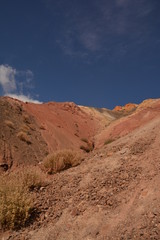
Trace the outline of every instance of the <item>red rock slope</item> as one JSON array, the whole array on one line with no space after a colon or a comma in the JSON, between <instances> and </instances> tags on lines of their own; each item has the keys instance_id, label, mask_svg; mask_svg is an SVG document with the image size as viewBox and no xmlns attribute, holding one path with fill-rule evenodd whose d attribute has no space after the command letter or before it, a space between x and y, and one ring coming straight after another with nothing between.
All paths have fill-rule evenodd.
<instances>
[{"instance_id":1,"label":"red rock slope","mask_svg":"<svg viewBox=\"0 0 160 240\"><path fill-rule=\"evenodd\" d=\"M0 114L1 118L0 125L0 130L1 134L0 139L0 162L8 162L8 166L24 163L25 164L30 163L35 164L43 160L43 159L48 153L58 149L69 148L80 150L80 147L85 144L83 140L85 139L94 144L95 148L101 148L107 140L114 140L131 132L135 129L140 127L159 115L160 111L160 100L148 100L139 105L131 104L125 105L120 111L118 107L113 110L92 108L90 107L79 106L71 102L59 103L53 102L41 104L25 103L6 97L2 97L0 100Z\"/></svg>"},{"instance_id":2,"label":"red rock slope","mask_svg":"<svg viewBox=\"0 0 160 240\"><path fill-rule=\"evenodd\" d=\"M134 130L143 126L149 122L153 119L159 117L160 115L160 99L149 99L151 100L146 100L137 106L135 111L131 114L128 116L123 117L112 122L109 127L106 128L97 135L95 140L96 142L97 147L98 147L102 146L105 142L106 141L111 139L114 140L118 138L128 134ZM116 108L112 111L116 112ZM128 106L127 109L128 111ZM119 108L118 111L119 113Z\"/></svg>"},{"instance_id":3,"label":"red rock slope","mask_svg":"<svg viewBox=\"0 0 160 240\"><path fill-rule=\"evenodd\" d=\"M126 239L147 240L151 239L160 240L160 190L159 186L160 180L160 113L159 108L160 104L159 100L145 102L139 106L134 114L114 122L115 127L120 125L122 130L122 122L124 122L124 129L127 125L127 134L123 132L123 136L111 143L91 152L80 165L49 177L50 177L50 184L38 191L33 192L36 200L36 206L39 210L39 215L33 224L19 231L9 233L8 239L13 240L29 239L32 240L72 240L95 240ZM131 124L126 125L127 120ZM132 128L131 119L134 123Z\"/></svg>"},{"instance_id":4,"label":"red rock slope","mask_svg":"<svg viewBox=\"0 0 160 240\"><path fill-rule=\"evenodd\" d=\"M80 150L81 145L85 145L84 139L93 144L96 135L103 129L104 125L108 125L111 121L117 119L111 111L105 109L101 110L92 108L82 107L70 102L62 103L57 103L53 102L41 104L24 103L20 101L6 97L2 97L0 100L0 114L1 118L0 125L0 162L1 166L8 163L8 167L12 165L32 163L32 164L36 164L41 161L49 153L61 149L68 148Z\"/></svg>"}]
</instances>

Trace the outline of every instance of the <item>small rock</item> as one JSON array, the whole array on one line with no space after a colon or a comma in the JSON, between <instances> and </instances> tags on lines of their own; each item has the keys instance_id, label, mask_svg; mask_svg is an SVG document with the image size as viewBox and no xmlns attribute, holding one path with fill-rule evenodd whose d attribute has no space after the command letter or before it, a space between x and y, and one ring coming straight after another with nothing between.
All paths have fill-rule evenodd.
<instances>
[{"instance_id":1,"label":"small rock","mask_svg":"<svg viewBox=\"0 0 160 240\"><path fill-rule=\"evenodd\" d=\"M112 206L113 204L111 200L108 200L106 203L107 205Z\"/></svg>"},{"instance_id":2,"label":"small rock","mask_svg":"<svg viewBox=\"0 0 160 240\"><path fill-rule=\"evenodd\" d=\"M107 157L109 157L113 155L113 152L109 151L111 152L107 152Z\"/></svg>"},{"instance_id":3,"label":"small rock","mask_svg":"<svg viewBox=\"0 0 160 240\"><path fill-rule=\"evenodd\" d=\"M42 187L41 186L40 191L42 191L46 188L44 187Z\"/></svg>"},{"instance_id":4,"label":"small rock","mask_svg":"<svg viewBox=\"0 0 160 240\"><path fill-rule=\"evenodd\" d=\"M119 153L122 155L126 153L126 149L122 149Z\"/></svg>"},{"instance_id":5,"label":"small rock","mask_svg":"<svg viewBox=\"0 0 160 240\"><path fill-rule=\"evenodd\" d=\"M76 208L74 208L71 214L73 217L80 215L80 211Z\"/></svg>"},{"instance_id":6,"label":"small rock","mask_svg":"<svg viewBox=\"0 0 160 240\"><path fill-rule=\"evenodd\" d=\"M40 217L40 221L43 222L45 218L45 214L42 214Z\"/></svg>"}]
</instances>

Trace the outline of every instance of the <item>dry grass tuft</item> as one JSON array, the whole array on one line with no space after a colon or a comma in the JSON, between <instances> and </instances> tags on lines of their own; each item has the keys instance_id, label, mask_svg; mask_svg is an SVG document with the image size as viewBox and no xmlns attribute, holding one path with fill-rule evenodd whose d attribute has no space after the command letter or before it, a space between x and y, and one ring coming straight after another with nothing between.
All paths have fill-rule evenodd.
<instances>
[{"instance_id":1,"label":"dry grass tuft","mask_svg":"<svg viewBox=\"0 0 160 240\"><path fill-rule=\"evenodd\" d=\"M42 130L46 130L46 129L45 125L41 125L40 128Z\"/></svg>"},{"instance_id":2,"label":"dry grass tuft","mask_svg":"<svg viewBox=\"0 0 160 240\"><path fill-rule=\"evenodd\" d=\"M29 221L32 216L33 210L35 210L34 207L34 200L32 196L31 197L31 192L35 189L39 190L38 189L42 186L46 186L48 184L44 179L44 174L39 168L35 167L31 168L33 169L27 168L20 169L17 171L13 172L8 175L4 175L0 176L0 226L4 229L18 229L26 225Z\"/></svg>"},{"instance_id":3,"label":"dry grass tuft","mask_svg":"<svg viewBox=\"0 0 160 240\"><path fill-rule=\"evenodd\" d=\"M13 122L9 120L5 120L5 123L9 128L14 129L14 123Z\"/></svg>"},{"instance_id":4,"label":"dry grass tuft","mask_svg":"<svg viewBox=\"0 0 160 240\"><path fill-rule=\"evenodd\" d=\"M28 124L32 123L31 122L29 116L25 114L24 116L23 114L23 121Z\"/></svg>"},{"instance_id":5,"label":"dry grass tuft","mask_svg":"<svg viewBox=\"0 0 160 240\"><path fill-rule=\"evenodd\" d=\"M81 145L80 148L82 150L86 152L86 153L90 153L88 152L92 151L90 147L88 146Z\"/></svg>"},{"instance_id":6,"label":"dry grass tuft","mask_svg":"<svg viewBox=\"0 0 160 240\"><path fill-rule=\"evenodd\" d=\"M23 124L20 129L21 131L22 132L23 132L27 134L29 133L30 129L30 127L28 125L24 124Z\"/></svg>"},{"instance_id":7,"label":"dry grass tuft","mask_svg":"<svg viewBox=\"0 0 160 240\"><path fill-rule=\"evenodd\" d=\"M30 195L28 191L21 182L18 176L1 176L0 179L0 223L2 228L5 229L18 229L26 224L30 217L33 209L32 200Z\"/></svg>"},{"instance_id":8,"label":"dry grass tuft","mask_svg":"<svg viewBox=\"0 0 160 240\"><path fill-rule=\"evenodd\" d=\"M114 141L116 140L114 139L107 139L104 143L104 145L107 145L113 142Z\"/></svg>"},{"instance_id":9,"label":"dry grass tuft","mask_svg":"<svg viewBox=\"0 0 160 240\"><path fill-rule=\"evenodd\" d=\"M94 147L94 143L92 142L87 141L89 140L85 141L84 140L82 141L86 143L86 146L82 145L81 144L80 149L88 153L92 151L93 151Z\"/></svg>"},{"instance_id":10,"label":"dry grass tuft","mask_svg":"<svg viewBox=\"0 0 160 240\"><path fill-rule=\"evenodd\" d=\"M47 181L44 180L46 176L44 176L44 173L37 167L32 167L32 169L27 168L26 170L26 168L21 171L20 171L17 173L20 177L22 180L22 182L23 186L28 188L28 190L41 189L39 188L48 184Z\"/></svg>"},{"instance_id":11,"label":"dry grass tuft","mask_svg":"<svg viewBox=\"0 0 160 240\"><path fill-rule=\"evenodd\" d=\"M22 141L26 142L27 144L31 144L31 142L27 134L25 133L27 132L20 131L17 135L18 138Z\"/></svg>"},{"instance_id":12,"label":"dry grass tuft","mask_svg":"<svg viewBox=\"0 0 160 240\"><path fill-rule=\"evenodd\" d=\"M62 171L63 170L79 165L82 161L83 160L82 156L78 153L74 151L70 150L61 150L49 155L45 158L43 163L45 168L46 170L47 168L48 173L51 174Z\"/></svg>"},{"instance_id":13,"label":"dry grass tuft","mask_svg":"<svg viewBox=\"0 0 160 240\"><path fill-rule=\"evenodd\" d=\"M81 141L84 142L88 144L89 143L88 139L84 138L81 138Z\"/></svg>"}]
</instances>

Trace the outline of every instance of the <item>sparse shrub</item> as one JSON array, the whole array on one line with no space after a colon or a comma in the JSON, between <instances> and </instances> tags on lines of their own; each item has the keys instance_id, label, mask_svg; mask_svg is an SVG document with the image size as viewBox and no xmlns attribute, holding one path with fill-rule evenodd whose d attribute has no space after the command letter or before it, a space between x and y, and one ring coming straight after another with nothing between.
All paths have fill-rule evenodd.
<instances>
[{"instance_id":1,"label":"sparse shrub","mask_svg":"<svg viewBox=\"0 0 160 240\"><path fill-rule=\"evenodd\" d=\"M45 126L43 125L41 125L40 128L42 130L46 130Z\"/></svg>"},{"instance_id":2,"label":"sparse shrub","mask_svg":"<svg viewBox=\"0 0 160 240\"><path fill-rule=\"evenodd\" d=\"M75 136L78 137L79 137L79 134L78 133L74 133Z\"/></svg>"},{"instance_id":3,"label":"sparse shrub","mask_svg":"<svg viewBox=\"0 0 160 240\"><path fill-rule=\"evenodd\" d=\"M85 142L88 144L86 146L82 145L81 144L80 149L88 153L92 151L93 151L94 147L94 143L92 142L87 142L89 141Z\"/></svg>"},{"instance_id":4,"label":"sparse shrub","mask_svg":"<svg viewBox=\"0 0 160 240\"><path fill-rule=\"evenodd\" d=\"M81 163L82 159L83 160L81 156L77 152L70 150L61 150L49 155L45 158L43 163L45 168L48 170L48 173L52 174L69 168L72 167L76 166Z\"/></svg>"},{"instance_id":5,"label":"sparse shrub","mask_svg":"<svg viewBox=\"0 0 160 240\"><path fill-rule=\"evenodd\" d=\"M111 143L115 140L113 139L107 139L104 143L104 145L106 145Z\"/></svg>"},{"instance_id":6,"label":"sparse shrub","mask_svg":"<svg viewBox=\"0 0 160 240\"><path fill-rule=\"evenodd\" d=\"M42 186L45 186L49 184L46 180L44 181L45 177L43 172L37 167L28 168L24 167L26 168L21 168L17 171L13 172L9 174L0 176L0 226L4 229L18 229L22 227L27 223L28 223L32 215L34 208L33 197L32 199L30 190L38 189Z\"/></svg>"},{"instance_id":7,"label":"sparse shrub","mask_svg":"<svg viewBox=\"0 0 160 240\"><path fill-rule=\"evenodd\" d=\"M88 153L92 150L87 146L82 145L81 144L80 149Z\"/></svg>"},{"instance_id":8,"label":"sparse shrub","mask_svg":"<svg viewBox=\"0 0 160 240\"><path fill-rule=\"evenodd\" d=\"M14 129L14 125L12 121L8 120L5 120L5 124L10 128Z\"/></svg>"},{"instance_id":9,"label":"sparse shrub","mask_svg":"<svg viewBox=\"0 0 160 240\"><path fill-rule=\"evenodd\" d=\"M32 200L27 188L25 188L21 181L21 179L16 175L17 176L13 175L9 176L1 176L0 179L0 223L2 228L5 229L17 229L25 225L26 223L29 219L31 215L33 209Z\"/></svg>"},{"instance_id":10,"label":"sparse shrub","mask_svg":"<svg viewBox=\"0 0 160 240\"><path fill-rule=\"evenodd\" d=\"M31 122L29 116L25 114L24 116L23 114L23 121L28 124L32 123Z\"/></svg>"},{"instance_id":11,"label":"sparse shrub","mask_svg":"<svg viewBox=\"0 0 160 240\"><path fill-rule=\"evenodd\" d=\"M30 124L29 126L30 130L35 131L36 131L36 129L34 125L35 124Z\"/></svg>"},{"instance_id":12,"label":"sparse shrub","mask_svg":"<svg viewBox=\"0 0 160 240\"><path fill-rule=\"evenodd\" d=\"M20 129L22 131L20 132L25 132L27 135L30 129L28 125L24 124L23 124Z\"/></svg>"},{"instance_id":13,"label":"sparse shrub","mask_svg":"<svg viewBox=\"0 0 160 240\"><path fill-rule=\"evenodd\" d=\"M46 184L46 183L43 178L42 180L43 175L41 171L40 173L40 170L34 167L31 168L33 169L25 169L22 171L18 173L21 175L22 183L24 186L25 187L26 187L30 190L38 189Z\"/></svg>"},{"instance_id":14,"label":"sparse shrub","mask_svg":"<svg viewBox=\"0 0 160 240\"><path fill-rule=\"evenodd\" d=\"M84 138L81 138L81 142L82 141L88 144L89 142L88 143L88 139Z\"/></svg>"},{"instance_id":15,"label":"sparse shrub","mask_svg":"<svg viewBox=\"0 0 160 240\"><path fill-rule=\"evenodd\" d=\"M27 143L27 144L31 144L31 142L27 134L25 133L27 132L20 131L17 135L18 138L23 141Z\"/></svg>"}]
</instances>

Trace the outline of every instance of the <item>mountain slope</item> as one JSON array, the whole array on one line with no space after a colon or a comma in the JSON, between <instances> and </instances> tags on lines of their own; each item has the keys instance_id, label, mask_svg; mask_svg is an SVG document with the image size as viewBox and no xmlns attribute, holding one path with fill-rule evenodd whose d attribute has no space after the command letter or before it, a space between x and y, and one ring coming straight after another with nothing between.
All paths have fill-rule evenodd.
<instances>
[{"instance_id":1,"label":"mountain slope","mask_svg":"<svg viewBox=\"0 0 160 240\"><path fill-rule=\"evenodd\" d=\"M94 141L95 147L90 153L84 155L84 160L80 165L46 177L50 184L32 192L35 207L38 211L37 217L30 225L18 231L2 232L0 229L0 236L2 239L19 240L23 239L40 240L79 240L136 239L160 239L160 191L159 187L160 177L160 99L148 100L133 108L128 106L112 110L91 108L77 105L73 103L50 103L39 105L24 103L8 98L0 98L0 122L1 140L0 148L1 162L8 161L8 167L11 167L12 172L18 165L34 164L35 165L43 160L47 153L58 149L69 148L80 150L80 144L85 144L83 137L91 142ZM26 135L26 140L18 133L23 131Z\"/></svg>"},{"instance_id":2,"label":"mountain slope","mask_svg":"<svg viewBox=\"0 0 160 240\"><path fill-rule=\"evenodd\" d=\"M116 118L112 112L106 109L105 109L103 114L98 110L80 106L70 102L62 103L57 103L53 102L44 104L40 104L24 103L17 100L6 97L0 97L0 104L0 161L1 165L6 164L10 167L11 165L15 166L18 164L36 164L42 161L47 154L60 149L69 148L79 150L81 146L85 145L84 139L93 145L95 136L103 129L104 125L107 125Z\"/></svg>"},{"instance_id":3,"label":"mountain slope","mask_svg":"<svg viewBox=\"0 0 160 240\"><path fill-rule=\"evenodd\" d=\"M40 209L40 215L36 222L28 228L17 233L13 233L11 239L22 239L24 238L34 240L38 239L43 240L79 240L83 240L122 239L160 239L160 205L159 201L160 195L159 185L160 179L160 153L159 149L160 145L160 115L126 135L105 146L90 153L83 163L76 167L50 177L51 183L45 188L35 193L37 207Z\"/></svg>"},{"instance_id":4,"label":"mountain slope","mask_svg":"<svg viewBox=\"0 0 160 240\"><path fill-rule=\"evenodd\" d=\"M86 148L86 143L82 140L86 140L97 148L101 148L108 139L114 140L121 136L122 136L143 125L158 115L160 107L160 100L148 100L139 105L128 104L125 106L117 110L100 109L88 107L80 106L70 102L63 103L49 102L51 103L40 104L24 103L17 100L6 97L2 97L0 100L0 134L0 158L1 166L4 162L8 164L8 167L14 163L14 165L21 164L35 164L42 161L47 154L60 149L69 148L79 150L83 144Z\"/></svg>"}]
</instances>

